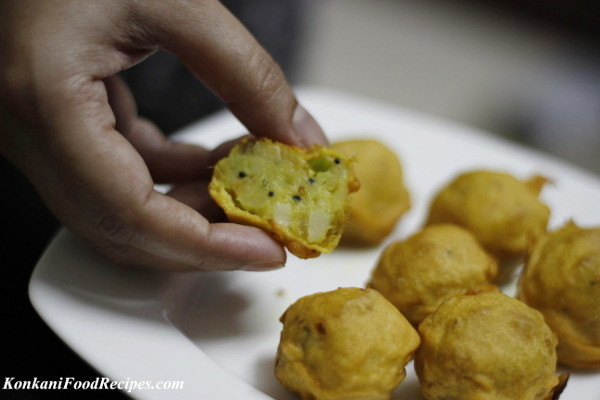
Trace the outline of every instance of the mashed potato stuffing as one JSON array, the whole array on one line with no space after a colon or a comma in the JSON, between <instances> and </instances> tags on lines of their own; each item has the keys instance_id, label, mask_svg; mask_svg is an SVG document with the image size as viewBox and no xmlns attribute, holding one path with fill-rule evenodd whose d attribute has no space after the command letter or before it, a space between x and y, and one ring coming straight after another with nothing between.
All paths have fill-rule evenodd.
<instances>
[{"instance_id":1,"label":"mashed potato stuffing","mask_svg":"<svg viewBox=\"0 0 600 400\"><path fill-rule=\"evenodd\" d=\"M242 141L232 149L228 157L221 159L215 167L209 190L212 197L224 210L231 221L256 226L269 231L296 256L303 258L317 257L321 252L329 253L337 246L348 218L349 193L358 189L359 184L353 173L350 159L340 153L329 148L316 146L310 149L289 146L266 139L254 140L248 139Z\"/></svg>"}]
</instances>

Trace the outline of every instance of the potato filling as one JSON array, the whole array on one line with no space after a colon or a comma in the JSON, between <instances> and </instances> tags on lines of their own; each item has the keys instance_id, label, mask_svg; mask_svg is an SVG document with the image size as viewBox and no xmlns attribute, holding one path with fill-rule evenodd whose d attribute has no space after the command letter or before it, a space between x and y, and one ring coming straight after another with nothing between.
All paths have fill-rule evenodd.
<instances>
[{"instance_id":1,"label":"potato filling","mask_svg":"<svg viewBox=\"0 0 600 400\"><path fill-rule=\"evenodd\" d=\"M226 164L220 168L223 181L236 206L250 213L271 221L280 226L289 230L292 234L305 238L310 243L320 243L330 235L342 234L338 231L345 219L345 204L348 193L348 178L349 170L345 160L336 157L315 152L314 158L306 159L296 152L281 146L274 146L268 142L260 141L249 141L243 144L241 150L223 160Z\"/></svg>"}]
</instances>

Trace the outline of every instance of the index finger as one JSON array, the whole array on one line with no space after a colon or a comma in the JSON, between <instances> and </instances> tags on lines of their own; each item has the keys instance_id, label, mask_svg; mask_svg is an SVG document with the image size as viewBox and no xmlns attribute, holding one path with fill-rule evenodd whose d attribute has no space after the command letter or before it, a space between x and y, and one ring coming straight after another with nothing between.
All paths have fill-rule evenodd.
<instances>
[{"instance_id":1,"label":"index finger","mask_svg":"<svg viewBox=\"0 0 600 400\"><path fill-rule=\"evenodd\" d=\"M138 22L145 32L152 31L151 40L156 41L179 56L194 73L201 80L225 102L236 117L255 135L268 137L285 143L309 147L315 144L324 145L328 143L324 133L316 121L298 102L281 69L234 16L219 1L207 0L202 2L181 1L176 3L160 1L144 2L136 13Z\"/></svg>"}]
</instances>

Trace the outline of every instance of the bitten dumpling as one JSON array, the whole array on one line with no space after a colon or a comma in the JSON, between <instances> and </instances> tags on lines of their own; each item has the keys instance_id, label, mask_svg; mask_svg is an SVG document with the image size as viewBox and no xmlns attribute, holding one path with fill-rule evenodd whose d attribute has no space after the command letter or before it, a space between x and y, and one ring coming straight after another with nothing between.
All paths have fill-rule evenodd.
<instances>
[{"instance_id":1,"label":"bitten dumpling","mask_svg":"<svg viewBox=\"0 0 600 400\"><path fill-rule=\"evenodd\" d=\"M361 183L361 187L359 191L351 195L349 221L342 237L342 242L352 245L373 246L378 244L392 232L397 222L411 206L409 192L405 186L402 166L396 154L380 141L363 139L343 141L331 144L333 148L355 159L354 170Z\"/></svg>"},{"instance_id":2,"label":"bitten dumpling","mask_svg":"<svg viewBox=\"0 0 600 400\"><path fill-rule=\"evenodd\" d=\"M223 209L231 221L256 226L271 232L291 253L302 258L317 257L321 252L329 253L337 246L347 221L348 213L349 193L358 189L359 184L353 172L349 158L329 148L317 146L309 149L285 145L266 139L245 139L233 148L228 157L223 158L216 164L209 188L210 195Z\"/></svg>"},{"instance_id":3,"label":"bitten dumpling","mask_svg":"<svg viewBox=\"0 0 600 400\"><path fill-rule=\"evenodd\" d=\"M275 363L275 375L284 386L306 400L388 400L393 390L405 377L405 369L420 341L418 334L397 309L375 290L355 288L340 288L334 291L318 293L300 298L288 308L281 318L283 325Z\"/></svg>"},{"instance_id":4,"label":"bitten dumpling","mask_svg":"<svg viewBox=\"0 0 600 400\"><path fill-rule=\"evenodd\" d=\"M557 334L559 342L557 350L559 362L572 367L593 368L600 368L600 227L592 228L580 228L572 222L565 226L543 236L535 246L521 276L519 286L519 298L542 313L548 325Z\"/></svg>"},{"instance_id":5,"label":"bitten dumpling","mask_svg":"<svg viewBox=\"0 0 600 400\"><path fill-rule=\"evenodd\" d=\"M463 226L472 232L484 247L497 257L504 258L525 255L539 237L545 233L551 210L539 200L538 195L546 180L541 177L535 177L525 183L506 173L493 171L478 170L464 173L458 176L438 193L431 204L427 223L454 223Z\"/></svg>"}]
</instances>

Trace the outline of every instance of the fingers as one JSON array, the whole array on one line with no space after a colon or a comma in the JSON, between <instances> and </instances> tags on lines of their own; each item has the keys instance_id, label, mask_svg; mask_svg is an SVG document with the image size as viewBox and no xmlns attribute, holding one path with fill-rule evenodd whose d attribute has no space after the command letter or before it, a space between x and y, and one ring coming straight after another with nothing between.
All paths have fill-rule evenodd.
<instances>
[{"instance_id":1,"label":"fingers","mask_svg":"<svg viewBox=\"0 0 600 400\"><path fill-rule=\"evenodd\" d=\"M226 221L226 217L223 211L209 195L208 188L209 180L203 180L175 185L167 194L167 195L188 206L194 209L210 222L221 222Z\"/></svg>"},{"instance_id":2,"label":"fingers","mask_svg":"<svg viewBox=\"0 0 600 400\"><path fill-rule=\"evenodd\" d=\"M126 136L131 132L133 123L138 119L136 102L131 92L125 83L120 77L114 75L104 79L108 100L110 106L114 114L115 120L115 129Z\"/></svg>"},{"instance_id":3,"label":"fingers","mask_svg":"<svg viewBox=\"0 0 600 400\"><path fill-rule=\"evenodd\" d=\"M115 129L121 133L133 146L139 153L145 162L155 183L174 183L187 182L200 179L204 179L212 175L212 166L221 158L227 155L231 149L241 138L228 141L210 151L196 145L171 141L165 137L158 127L148 120L138 117L134 99L129 89L123 81L117 76L113 76L104 79L109 103L115 117Z\"/></svg>"},{"instance_id":4,"label":"fingers","mask_svg":"<svg viewBox=\"0 0 600 400\"><path fill-rule=\"evenodd\" d=\"M153 189L153 181L142 158L129 142L114 128L115 122L103 81L83 78L78 85L68 85L52 92L56 95L51 106L52 117L42 145L25 151L38 154L39 164L25 169L48 205L60 218L63 223L84 237L104 254L114 261L133 264L140 264L168 269L236 269L240 268L267 269L285 263L285 251L269 235L258 229L228 224L211 224L195 210L171 197L160 194ZM185 193L180 190L173 195L185 200ZM192 196L188 196L186 202L198 201ZM211 153L205 152L209 161Z\"/></svg>"},{"instance_id":5,"label":"fingers","mask_svg":"<svg viewBox=\"0 0 600 400\"><path fill-rule=\"evenodd\" d=\"M191 144L169 141L154 124L147 120L139 118L133 124L126 137L140 154L146 163L155 183L171 183L184 182L204 178L210 175L211 171L207 168L211 165L210 153L204 148Z\"/></svg>"},{"instance_id":6,"label":"fingers","mask_svg":"<svg viewBox=\"0 0 600 400\"><path fill-rule=\"evenodd\" d=\"M306 146L328 143L324 133L309 113L297 101L280 68L233 15L217 0L206 0L200 2L178 1L174 7L172 2L156 1L138 2L138 21L145 31L151 30L157 33L153 38L178 55L199 78L225 101L231 110L253 135L269 137L285 143Z\"/></svg>"},{"instance_id":7,"label":"fingers","mask_svg":"<svg viewBox=\"0 0 600 400\"><path fill-rule=\"evenodd\" d=\"M191 209L176 200L153 191L143 208L137 209L133 216L113 214L104 218L101 224L111 243L108 250L109 254L113 253L114 261L137 262L163 269L180 270L226 270L231 269L264 270L276 268L284 265L286 255L281 246L262 230L255 228L226 223L210 224Z\"/></svg>"},{"instance_id":8,"label":"fingers","mask_svg":"<svg viewBox=\"0 0 600 400\"><path fill-rule=\"evenodd\" d=\"M167 142L155 126L135 117L135 105L124 88L114 79L103 80L138 61L160 45L179 55L195 73L225 100L239 119L255 134L298 145L325 143L325 137L316 123L299 105L279 68L234 17L217 0L143 0L80 2L71 0L58 2L11 2L20 11L7 21L19 21L17 33L2 36L14 44L1 52L10 55L19 79L7 79L11 84L5 91L12 94L9 103L14 103L22 129L11 130L10 140L3 140L2 145L37 188L46 204L65 224L114 261L173 269L266 269L285 263L284 249L262 230L233 224L211 224L191 207L204 209L210 206L203 194L184 186L173 190L171 198L153 190L153 180L180 181L202 178L223 148L208 152L198 147ZM0 119L0 126L4 132L8 124Z\"/></svg>"},{"instance_id":9,"label":"fingers","mask_svg":"<svg viewBox=\"0 0 600 400\"><path fill-rule=\"evenodd\" d=\"M172 141L165 137L159 129L151 122L142 118L137 118L131 125L131 130L124 135L135 148L143 158L155 183L178 183L210 178L212 174L212 168L221 158L226 156L232 148L241 138L231 140L220 145L216 148L209 151L197 145Z\"/></svg>"}]
</instances>

